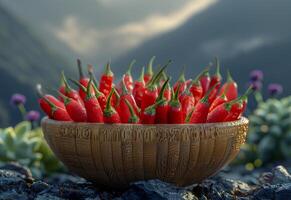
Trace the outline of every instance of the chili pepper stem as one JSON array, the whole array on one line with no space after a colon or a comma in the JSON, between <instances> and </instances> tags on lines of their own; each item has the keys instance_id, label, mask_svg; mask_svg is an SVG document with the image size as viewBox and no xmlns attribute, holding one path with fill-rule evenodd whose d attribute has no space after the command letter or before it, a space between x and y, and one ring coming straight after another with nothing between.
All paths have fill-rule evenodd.
<instances>
[{"instance_id":1,"label":"chili pepper stem","mask_svg":"<svg viewBox=\"0 0 291 200\"><path fill-rule=\"evenodd\" d=\"M167 78L167 79L163 85L161 89L158 97L156 101L160 101L160 100L164 99L164 92L167 86L167 85L169 82L171 78Z\"/></svg>"},{"instance_id":2,"label":"chili pepper stem","mask_svg":"<svg viewBox=\"0 0 291 200\"><path fill-rule=\"evenodd\" d=\"M218 57L215 57L216 69L215 76L216 74L216 76L221 78L220 67L220 63Z\"/></svg>"},{"instance_id":3,"label":"chili pepper stem","mask_svg":"<svg viewBox=\"0 0 291 200\"><path fill-rule=\"evenodd\" d=\"M138 79L138 82L144 82L144 75L145 67L142 67L141 73Z\"/></svg>"},{"instance_id":4,"label":"chili pepper stem","mask_svg":"<svg viewBox=\"0 0 291 200\"><path fill-rule=\"evenodd\" d=\"M184 66L178 79L178 82L185 82L186 81L185 76L185 68L187 67Z\"/></svg>"},{"instance_id":5,"label":"chili pepper stem","mask_svg":"<svg viewBox=\"0 0 291 200\"><path fill-rule=\"evenodd\" d=\"M73 79L69 78L67 79L72 82L74 84L78 86L82 91L86 93L87 91L87 89L77 81Z\"/></svg>"},{"instance_id":6,"label":"chili pepper stem","mask_svg":"<svg viewBox=\"0 0 291 200\"><path fill-rule=\"evenodd\" d=\"M233 82L234 81L230 72L230 70L227 70L227 82Z\"/></svg>"},{"instance_id":7,"label":"chili pepper stem","mask_svg":"<svg viewBox=\"0 0 291 200\"><path fill-rule=\"evenodd\" d=\"M162 73L168 66L172 61L170 59L159 71L150 81L147 85L148 88L149 86L149 88L154 86L156 83L156 82L162 74Z\"/></svg>"},{"instance_id":8,"label":"chili pepper stem","mask_svg":"<svg viewBox=\"0 0 291 200\"><path fill-rule=\"evenodd\" d=\"M111 102L112 96L114 92L114 89L112 89L109 94L106 104L105 111L104 109L104 114L109 114L113 111L110 110L112 110L111 106Z\"/></svg>"},{"instance_id":9,"label":"chili pepper stem","mask_svg":"<svg viewBox=\"0 0 291 200\"><path fill-rule=\"evenodd\" d=\"M149 75L153 75L153 63L156 57L154 55L150 60L147 67L147 71L146 74Z\"/></svg>"},{"instance_id":10,"label":"chili pepper stem","mask_svg":"<svg viewBox=\"0 0 291 200\"><path fill-rule=\"evenodd\" d=\"M84 76L82 68L82 64L80 59L77 59L77 64L79 73L79 77L80 79L84 77Z\"/></svg>"},{"instance_id":11,"label":"chili pepper stem","mask_svg":"<svg viewBox=\"0 0 291 200\"><path fill-rule=\"evenodd\" d=\"M128 69L126 73L127 75L131 75L132 68L133 66L136 62L136 60L132 60L130 64L129 65Z\"/></svg>"},{"instance_id":12,"label":"chili pepper stem","mask_svg":"<svg viewBox=\"0 0 291 200\"><path fill-rule=\"evenodd\" d=\"M209 89L205 95L201 100L201 102L203 102L207 103L208 101L209 96L211 93L215 88L218 84L217 82L216 84Z\"/></svg>"},{"instance_id":13,"label":"chili pepper stem","mask_svg":"<svg viewBox=\"0 0 291 200\"><path fill-rule=\"evenodd\" d=\"M129 123L137 123L139 120L138 116L136 115L132 106L127 99L125 99L125 103L126 103L129 109L131 115L129 119Z\"/></svg>"},{"instance_id":14,"label":"chili pepper stem","mask_svg":"<svg viewBox=\"0 0 291 200\"><path fill-rule=\"evenodd\" d=\"M111 70L110 65L110 61L108 61L106 65L105 72L103 73L107 76L113 76L113 72Z\"/></svg>"}]
</instances>

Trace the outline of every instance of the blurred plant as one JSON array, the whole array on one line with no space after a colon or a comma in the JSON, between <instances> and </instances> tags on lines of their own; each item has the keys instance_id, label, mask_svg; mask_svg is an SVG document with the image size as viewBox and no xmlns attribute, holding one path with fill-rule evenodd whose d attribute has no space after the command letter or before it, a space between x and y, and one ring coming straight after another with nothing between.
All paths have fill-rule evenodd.
<instances>
[{"instance_id":1,"label":"blurred plant","mask_svg":"<svg viewBox=\"0 0 291 200\"><path fill-rule=\"evenodd\" d=\"M234 163L245 163L247 169L251 170L271 162L289 158L291 158L291 96L280 99L275 98L282 93L283 89L281 85L275 83L269 84L268 88L270 99L264 100L260 91L262 87L263 73L258 70L254 70L250 75L251 82L255 90L255 98L257 102L257 107L249 117L250 123L249 132L246 145L242 149L238 157Z\"/></svg>"},{"instance_id":2,"label":"blurred plant","mask_svg":"<svg viewBox=\"0 0 291 200\"><path fill-rule=\"evenodd\" d=\"M19 109L23 117L26 121L21 122L14 127L9 127L4 129L0 129L0 164L11 161L15 161L25 166L29 167L35 177L39 177L46 176L54 172L58 171L62 171L64 168L58 160L51 151L45 141L43 137L42 131L38 123L40 116L39 112L34 110L27 112L24 106L26 97L20 94L16 94L12 96L11 101L12 105L17 106Z\"/></svg>"}]
</instances>

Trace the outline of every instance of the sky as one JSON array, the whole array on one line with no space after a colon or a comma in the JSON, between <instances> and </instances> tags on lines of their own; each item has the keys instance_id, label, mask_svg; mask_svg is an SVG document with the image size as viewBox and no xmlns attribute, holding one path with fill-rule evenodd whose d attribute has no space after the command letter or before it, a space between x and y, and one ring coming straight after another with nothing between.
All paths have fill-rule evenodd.
<instances>
[{"instance_id":1,"label":"sky","mask_svg":"<svg viewBox=\"0 0 291 200\"><path fill-rule=\"evenodd\" d=\"M68 1L64 0L52 0L48 1L30 0L0 0L5 5L17 15L22 21L30 23L30 26L40 32L43 37L51 38L67 48L78 56L90 58L94 56L95 60L113 59L153 37L159 34L175 29L187 21L192 16L201 12L214 4L219 0L181 0L177 1L173 0L149 0L145 1L125 0L72 0Z\"/></svg>"}]
</instances>

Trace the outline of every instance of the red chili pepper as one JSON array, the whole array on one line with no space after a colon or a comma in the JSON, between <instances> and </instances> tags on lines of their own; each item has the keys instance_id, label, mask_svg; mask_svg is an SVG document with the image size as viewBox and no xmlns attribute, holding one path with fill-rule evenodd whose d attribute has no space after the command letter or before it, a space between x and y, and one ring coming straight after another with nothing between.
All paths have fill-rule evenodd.
<instances>
[{"instance_id":1,"label":"red chili pepper","mask_svg":"<svg viewBox=\"0 0 291 200\"><path fill-rule=\"evenodd\" d=\"M65 86L66 88L63 78L63 76L62 76L61 75L61 83L59 87L58 91L65 95ZM64 100L60 97L58 98L62 101ZM64 71L63 73L62 71L62 74L63 75Z\"/></svg>"},{"instance_id":2,"label":"red chili pepper","mask_svg":"<svg viewBox=\"0 0 291 200\"><path fill-rule=\"evenodd\" d=\"M173 94L172 89L169 82L168 82L165 89L164 94L164 98L168 101L170 101L172 96L172 92Z\"/></svg>"},{"instance_id":3,"label":"red chili pepper","mask_svg":"<svg viewBox=\"0 0 291 200\"><path fill-rule=\"evenodd\" d=\"M206 95L200 100L199 101L195 106L195 108L191 117L190 122L191 124L196 123L205 123L207 119L207 117L209 110L210 107L209 96L211 92L215 87L217 85L215 85L207 91Z\"/></svg>"},{"instance_id":4,"label":"red chili pepper","mask_svg":"<svg viewBox=\"0 0 291 200\"><path fill-rule=\"evenodd\" d=\"M98 100L99 103L102 110L104 110L106 105L106 100L107 100L104 94L98 90L97 80L96 79L93 72L93 67L92 65L88 65L88 70L90 78L92 78L93 82L93 84L92 84L95 95Z\"/></svg>"},{"instance_id":5,"label":"red chili pepper","mask_svg":"<svg viewBox=\"0 0 291 200\"><path fill-rule=\"evenodd\" d=\"M212 92L209 97L211 103L212 102L213 102L217 96L217 94L221 85L222 75L221 77L220 70L220 64L218 59L216 56L215 60L216 66L216 73L212 76L210 81L209 88L214 87L212 86L216 85L215 89Z\"/></svg>"},{"instance_id":6,"label":"red chili pepper","mask_svg":"<svg viewBox=\"0 0 291 200\"><path fill-rule=\"evenodd\" d=\"M37 88L36 86L38 96L41 97L38 100L40 106L43 111L51 118L52 118L51 112L51 108L50 106L44 98L48 99L51 102L55 105L57 106L55 107L60 107L61 109L65 109L64 103L62 102L58 99L51 95L46 94L44 95L41 89L41 85L39 84L37 84Z\"/></svg>"},{"instance_id":7,"label":"red chili pepper","mask_svg":"<svg viewBox=\"0 0 291 200\"><path fill-rule=\"evenodd\" d=\"M183 118L182 107L178 97L180 89L180 85L179 85L173 97L169 103L168 118L168 123L171 124L179 124L183 123Z\"/></svg>"},{"instance_id":8,"label":"red chili pepper","mask_svg":"<svg viewBox=\"0 0 291 200\"><path fill-rule=\"evenodd\" d=\"M222 87L219 93L220 96L223 93L225 93L226 96L229 101L236 99L238 97L238 93L237 84L233 79L231 76L230 72L228 70L227 77L227 81Z\"/></svg>"},{"instance_id":9,"label":"red chili pepper","mask_svg":"<svg viewBox=\"0 0 291 200\"><path fill-rule=\"evenodd\" d=\"M85 104L86 99L87 91L86 87L85 87L77 81L73 79L69 78L67 79L70 81L78 87L79 89L79 94L86 94L84 95L86 96L82 95L83 96L80 95L80 97ZM83 92L80 93L81 90Z\"/></svg>"},{"instance_id":10,"label":"red chili pepper","mask_svg":"<svg viewBox=\"0 0 291 200\"><path fill-rule=\"evenodd\" d=\"M132 93L136 102L136 104L140 107L141 107L142 97L143 99L143 94L145 89L144 74L144 68L143 66L140 77L139 78L134 84L134 88Z\"/></svg>"},{"instance_id":11,"label":"red chili pepper","mask_svg":"<svg viewBox=\"0 0 291 200\"><path fill-rule=\"evenodd\" d=\"M209 83L209 88L213 87L216 83L217 84L216 88L217 87L219 88L221 84L222 77L220 71L220 64L218 59L216 56L215 60L216 66L216 70L215 74L211 76L210 85Z\"/></svg>"},{"instance_id":12,"label":"red chili pepper","mask_svg":"<svg viewBox=\"0 0 291 200\"><path fill-rule=\"evenodd\" d=\"M209 70L210 69L206 68L201 75L199 80L201 84L203 91L202 96L204 96L208 90L209 89L210 79Z\"/></svg>"},{"instance_id":13,"label":"red chili pepper","mask_svg":"<svg viewBox=\"0 0 291 200\"><path fill-rule=\"evenodd\" d=\"M98 100L95 95L90 89L91 87L92 89L92 80L91 78L89 82L87 88L86 88L76 81L71 79L70 79L71 81L79 86L82 91L86 93L86 96L84 100L83 99L84 103L87 114L87 121L90 122L102 123L103 121L103 115L101 107Z\"/></svg>"},{"instance_id":14,"label":"red chili pepper","mask_svg":"<svg viewBox=\"0 0 291 200\"><path fill-rule=\"evenodd\" d=\"M230 113L230 112L233 102L226 102L222 104L221 104L215 108L214 109L214 110L209 113L207 117L207 121L205 122L210 123L221 122L225 121L225 119Z\"/></svg>"},{"instance_id":15,"label":"red chili pepper","mask_svg":"<svg viewBox=\"0 0 291 200\"><path fill-rule=\"evenodd\" d=\"M149 83L153 76L153 63L155 59L155 56L153 56L150 60L147 67L147 71L144 75L144 80L145 84Z\"/></svg>"},{"instance_id":16,"label":"red chili pepper","mask_svg":"<svg viewBox=\"0 0 291 200\"><path fill-rule=\"evenodd\" d=\"M77 101L73 99L66 96L59 92L59 95L64 99L64 103L66 108L66 110L70 117L74 122L86 122L87 120L87 116L86 111L82 104L81 104Z\"/></svg>"},{"instance_id":17,"label":"red chili pepper","mask_svg":"<svg viewBox=\"0 0 291 200\"><path fill-rule=\"evenodd\" d=\"M123 78L122 85L122 93L120 97L120 101L117 110L120 117L122 123L128 123L130 116L130 109L129 111L127 104L126 106L126 101L130 102L130 103L134 110L135 114L137 114L139 113L139 109L138 106L137 106L133 96L127 89Z\"/></svg>"},{"instance_id":18,"label":"red chili pepper","mask_svg":"<svg viewBox=\"0 0 291 200\"><path fill-rule=\"evenodd\" d=\"M190 88L190 92L191 92L195 100L195 103L199 102L199 101L203 96L203 89L200 81L200 77L206 72L204 71L208 71L208 68L206 69L199 74L198 74L194 80L192 80Z\"/></svg>"},{"instance_id":19,"label":"red chili pepper","mask_svg":"<svg viewBox=\"0 0 291 200\"><path fill-rule=\"evenodd\" d=\"M64 72L62 72L62 79L65 86L64 89L64 90L62 93L59 89L59 93L60 92L64 95L68 97L73 99L79 103L79 104L84 105L84 103L80 96L79 97L79 92L78 92L70 87L68 83L64 74ZM63 99L61 96L60 99Z\"/></svg>"},{"instance_id":20,"label":"red chili pepper","mask_svg":"<svg viewBox=\"0 0 291 200\"><path fill-rule=\"evenodd\" d=\"M209 110L210 112L215 108L221 104L222 104L228 101L228 100L225 94L223 92L223 94L217 97L216 98L211 105L211 106Z\"/></svg>"},{"instance_id":21,"label":"red chili pepper","mask_svg":"<svg viewBox=\"0 0 291 200\"><path fill-rule=\"evenodd\" d=\"M142 100L141 109L142 112L149 106L154 104L158 96L157 81L161 75L162 73L169 64L172 61L169 61L151 80L146 86L146 88L145 88Z\"/></svg>"},{"instance_id":22,"label":"red chili pepper","mask_svg":"<svg viewBox=\"0 0 291 200\"><path fill-rule=\"evenodd\" d=\"M250 87L245 93L244 95L240 97L236 103L232 105L230 112L226 118L225 117L225 121L232 121L236 120L240 118L244 112L245 111L248 99L248 97L253 91L252 87Z\"/></svg>"},{"instance_id":23,"label":"red chili pepper","mask_svg":"<svg viewBox=\"0 0 291 200\"><path fill-rule=\"evenodd\" d=\"M162 87L158 97L156 101L161 103L157 104L156 111L155 123L158 124L167 124L168 118L168 112L169 104L168 106L169 101L164 97L164 93L168 84L170 80L169 77L164 83Z\"/></svg>"},{"instance_id":24,"label":"red chili pepper","mask_svg":"<svg viewBox=\"0 0 291 200\"><path fill-rule=\"evenodd\" d=\"M191 83L192 83L192 79L188 79L187 81L186 79L186 87L190 87Z\"/></svg>"},{"instance_id":25,"label":"red chili pepper","mask_svg":"<svg viewBox=\"0 0 291 200\"><path fill-rule=\"evenodd\" d=\"M140 122L139 118L136 114L132 106L128 100L126 99L125 98L125 102L128 107L128 108L130 112L130 116L127 122L128 123L135 124L139 124Z\"/></svg>"},{"instance_id":26,"label":"red chili pepper","mask_svg":"<svg viewBox=\"0 0 291 200\"><path fill-rule=\"evenodd\" d=\"M179 95L183 93L185 90L187 86L184 72L185 70L185 68L184 68L181 73L177 81L174 85L173 88L175 93L178 87L180 87L180 91L178 93Z\"/></svg>"},{"instance_id":27,"label":"red chili pepper","mask_svg":"<svg viewBox=\"0 0 291 200\"><path fill-rule=\"evenodd\" d=\"M109 94L103 116L104 116L104 122L107 123L121 123L120 117L116 110L111 106L111 99L114 92L114 89L111 89L111 92Z\"/></svg>"},{"instance_id":28,"label":"red chili pepper","mask_svg":"<svg viewBox=\"0 0 291 200\"><path fill-rule=\"evenodd\" d=\"M133 81L132 74L131 76L131 71L133 66L136 62L136 60L132 60L132 61L129 66L127 72L124 74L123 79L125 83L126 87L129 92L132 92L134 86ZM122 83L123 82L119 83L122 84Z\"/></svg>"},{"instance_id":29,"label":"red chili pepper","mask_svg":"<svg viewBox=\"0 0 291 200\"><path fill-rule=\"evenodd\" d=\"M89 82L89 78L85 77L83 73L81 61L80 59L77 59L77 63L79 74L79 83L86 88L87 88ZM86 95L86 91L84 94L84 92L80 87L79 89L79 94L81 98L81 99L85 99Z\"/></svg>"},{"instance_id":30,"label":"red chili pepper","mask_svg":"<svg viewBox=\"0 0 291 200\"><path fill-rule=\"evenodd\" d=\"M190 87L187 87L185 91L180 95L179 99L182 106L183 121L185 121L186 117L194 106L195 106L195 99L193 95L190 91Z\"/></svg>"},{"instance_id":31,"label":"red chili pepper","mask_svg":"<svg viewBox=\"0 0 291 200\"><path fill-rule=\"evenodd\" d=\"M110 68L110 63L108 62L106 66L106 67L105 71L101 77L99 86L99 90L107 97L113 87L113 85L114 75Z\"/></svg>"},{"instance_id":32,"label":"red chili pepper","mask_svg":"<svg viewBox=\"0 0 291 200\"><path fill-rule=\"evenodd\" d=\"M142 113L141 111L140 119L142 124L153 124L155 123L156 113L156 109L157 105L161 103L162 102L157 102L152 105L146 108L145 109Z\"/></svg>"},{"instance_id":33,"label":"red chili pepper","mask_svg":"<svg viewBox=\"0 0 291 200\"><path fill-rule=\"evenodd\" d=\"M43 109L44 112L46 112L48 116L52 119L59 121L72 121L72 120L66 110L67 109L65 109L58 107L52 102L47 98L44 95L41 100L42 101L44 101L49 105L50 109L46 110ZM41 108L43 108L42 106L41 104ZM47 113L48 111L50 113Z\"/></svg>"}]
</instances>

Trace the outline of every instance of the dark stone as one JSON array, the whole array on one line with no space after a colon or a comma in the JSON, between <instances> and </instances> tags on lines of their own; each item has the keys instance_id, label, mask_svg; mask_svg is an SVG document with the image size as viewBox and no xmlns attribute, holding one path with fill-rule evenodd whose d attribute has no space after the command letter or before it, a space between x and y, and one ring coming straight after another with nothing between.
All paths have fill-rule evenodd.
<instances>
[{"instance_id":1,"label":"dark stone","mask_svg":"<svg viewBox=\"0 0 291 200\"><path fill-rule=\"evenodd\" d=\"M41 191L45 190L49 188L49 185L46 183L41 181L38 181L34 183L31 185L31 188L32 192L36 193L43 192Z\"/></svg>"},{"instance_id":2,"label":"dark stone","mask_svg":"<svg viewBox=\"0 0 291 200\"><path fill-rule=\"evenodd\" d=\"M259 200L262 199L274 199L275 196L275 192L276 186L268 185L270 186L264 186L260 188L256 191L255 191L253 195L255 199Z\"/></svg>"},{"instance_id":3,"label":"dark stone","mask_svg":"<svg viewBox=\"0 0 291 200\"><path fill-rule=\"evenodd\" d=\"M16 172L23 175L24 179L26 179L26 181L31 183L33 182L33 178L30 170L27 168L23 166L22 167L19 163L13 162L9 162L11 163L8 163L0 167L0 169L5 170L15 171Z\"/></svg>"},{"instance_id":4,"label":"dark stone","mask_svg":"<svg viewBox=\"0 0 291 200\"><path fill-rule=\"evenodd\" d=\"M259 176L263 169L259 169L252 172L242 170L243 168L239 167L240 170L236 170L236 167L228 168L212 178L206 179L202 183L182 188L157 180L141 181L131 184L130 187L124 190L107 190L96 187L93 183L89 182L82 178L67 174L56 174L48 178L31 183L32 178L28 170L16 164L11 163L0 168L0 200L5 199L22 199L20 200L33 199L41 200L50 199L54 200L71 199L94 200L105 199L128 200L135 199L195 199L227 200L234 199L242 200L253 199L257 200L266 199L277 199L282 200L287 199L291 199L291 186L290 175L284 167L278 166ZM235 178L237 179L231 179L233 173Z\"/></svg>"},{"instance_id":5,"label":"dark stone","mask_svg":"<svg viewBox=\"0 0 291 200\"><path fill-rule=\"evenodd\" d=\"M0 193L0 200L27 200L28 198L27 194L25 193L20 192L20 193L17 192L13 190L9 191L3 192Z\"/></svg>"},{"instance_id":6,"label":"dark stone","mask_svg":"<svg viewBox=\"0 0 291 200\"><path fill-rule=\"evenodd\" d=\"M27 192L29 189L27 184L23 177L23 175L17 172L8 170L0 170L0 194L12 190L10 191L15 191L19 193L19 194Z\"/></svg>"},{"instance_id":7,"label":"dark stone","mask_svg":"<svg viewBox=\"0 0 291 200\"><path fill-rule=\"evenodd\" d=\"M281 200L290 200L291 198L291 181L290 183L282 185L282 186L278 188L275 192L275 199L278 200L276 199Z\"/></svg>"}]
</instances>

